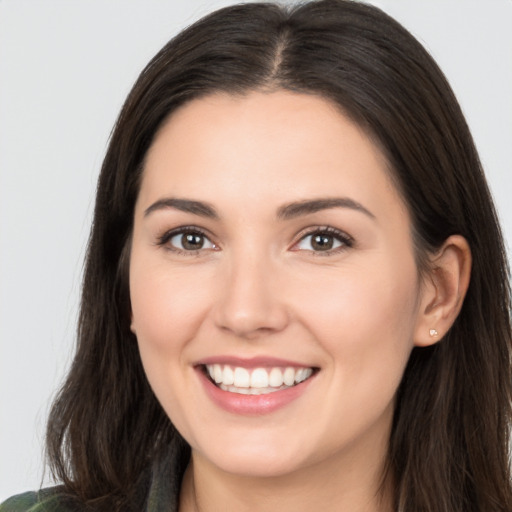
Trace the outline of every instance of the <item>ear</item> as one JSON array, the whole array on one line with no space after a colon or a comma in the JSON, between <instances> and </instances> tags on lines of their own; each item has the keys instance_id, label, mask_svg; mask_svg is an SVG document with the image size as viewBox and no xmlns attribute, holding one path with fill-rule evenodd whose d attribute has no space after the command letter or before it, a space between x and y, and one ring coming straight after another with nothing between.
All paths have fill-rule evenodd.
<instances>
[{"instance_id":1,"label":"ear","mask_svg":"<svg viewBox=\"0 0 512 512\"><path fill-rule=\"evenodd\" d=\"M443 245L430 259L430 270L423 281L414 340L414 345L422 347L428 346L440 341L453 324L459 313L469 285L471 269L471 251L465 238L459 235L452 235L445 241Z\"/></svg>"}]
</instances>

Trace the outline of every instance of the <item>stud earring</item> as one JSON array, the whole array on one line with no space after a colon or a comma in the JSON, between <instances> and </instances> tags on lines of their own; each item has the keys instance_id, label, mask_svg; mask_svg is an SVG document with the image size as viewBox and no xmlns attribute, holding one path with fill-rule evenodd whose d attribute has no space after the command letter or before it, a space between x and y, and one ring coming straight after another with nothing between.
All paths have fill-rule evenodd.
<instances>
[{"instance_id":1,"label":"stud earring","mask_svg":"<svg viewBox=\"0 0 512 512\"><path fill-rule=\"evenodd\" d=\"M438 335L438 331L435 329L430 329L429 333L431 337L437 337Z\"/></svg>"}]
</instances>

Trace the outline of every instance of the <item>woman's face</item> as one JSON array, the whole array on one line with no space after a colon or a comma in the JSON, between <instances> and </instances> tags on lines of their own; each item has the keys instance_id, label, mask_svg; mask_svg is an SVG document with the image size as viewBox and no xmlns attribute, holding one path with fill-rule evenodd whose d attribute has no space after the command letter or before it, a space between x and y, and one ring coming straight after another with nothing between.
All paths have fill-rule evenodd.
<instances>
[{"instance_id":1,"label":"woman's face","mask_svg":"<svg viewBox=\"0 0 512 512\"><path fill-rule=\"evenodd\" d=\"M130 267L132 329L136 334L144 367L155 394L174 424L191 446L195 457L226 471L246 475L281 475L318 465L363 460L370 465L381 465L389 435L395 393L411 350L419 320L420 284L412 246L410 217L389 177L384 157L359 128L322 98L281 91L266 94L257 92L241 97L217 94L191 102L175 112L159 132L148 154L136 208Z\"/></svg>"}]
</instances>

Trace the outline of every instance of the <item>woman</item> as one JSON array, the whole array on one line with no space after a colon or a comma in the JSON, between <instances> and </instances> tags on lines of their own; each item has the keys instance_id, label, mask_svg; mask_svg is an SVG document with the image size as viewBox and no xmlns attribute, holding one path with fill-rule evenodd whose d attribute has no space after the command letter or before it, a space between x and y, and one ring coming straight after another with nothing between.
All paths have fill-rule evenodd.
<instances>
[{"instance_id":1,"label":"woman","mask_svg":"<svg viewBox=\"0 0 512 512\"><path fill-rule=\"evenodd\" d=\"M101 172L84 279L77 355L50 417L47 440L50 463L62 486L12 498L0 510L170 510L179 511L309 509L368 511L507 511L512 505L508 455L510 412L510 292L503 242L481 166L463 115L444 77L427 53L403 28L376 8L341 0L324 0L289 9L263 4L236 6L211 14L177 36L146 66L120 113Z\"/></svg>"}]
</instances>

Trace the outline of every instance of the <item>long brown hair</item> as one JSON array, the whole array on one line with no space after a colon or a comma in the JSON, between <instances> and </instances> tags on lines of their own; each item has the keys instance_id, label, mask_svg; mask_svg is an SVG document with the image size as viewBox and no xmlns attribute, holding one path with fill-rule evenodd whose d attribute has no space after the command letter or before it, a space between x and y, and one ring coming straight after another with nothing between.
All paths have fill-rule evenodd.
<instances>
[{"instance_id":1,"label":"long brown hair","mask_svg":"<svg viewBox=\"0 0 512 512\"><path fill-rule=\"evenodd\" d=\"M377 143L388 159L390 171L411 213L419 269L428 253L441 246L448 236L458 233L468 239L473 259L471 283L460 314L444 340L429 348L414 348L399 388L388 454L388 472L392 477L396 510L411 512L512 511L512 495L508 454L511 413L511 361L510 282L502 237L493 204L472 138L459 106L443 74L422 46L400 25L377 8L346 0L322 0L289 8L257 3L224 8L206 17L173 38L145 68L126 100L112 135L99 179L93 225L86 259L76 355L71 370L53 406L48 424L47 449L52 472L73 496L106 509L128 508L137 502L132 490L138 487L152 461L173 442L186 446L152 393L142 367L135 338L130 331L130 306L127 271L134 209L144 158L161 123L180 105L218 90L237 95L256 89L283 89L318 95L337 103ZM185 448L182 463L186 464L187 452Z\"/></svg>"}]
</instances>

